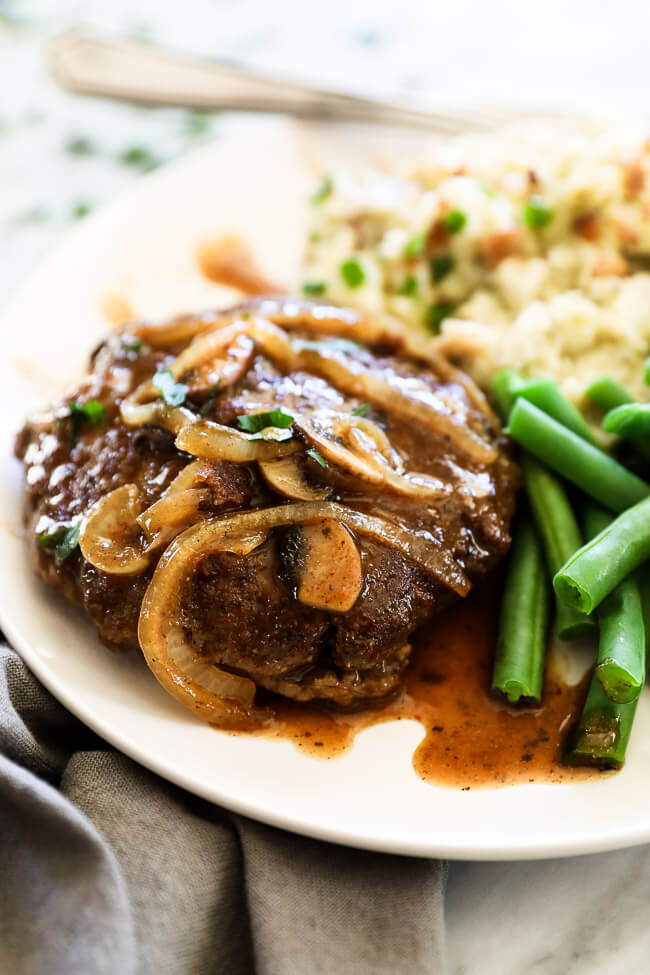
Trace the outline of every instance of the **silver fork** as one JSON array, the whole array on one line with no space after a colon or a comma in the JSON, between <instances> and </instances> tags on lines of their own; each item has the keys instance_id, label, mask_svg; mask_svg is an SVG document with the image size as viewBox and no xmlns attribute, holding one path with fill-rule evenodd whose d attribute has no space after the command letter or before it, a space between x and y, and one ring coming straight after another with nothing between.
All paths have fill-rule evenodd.
<instances>
[{"instance_id":1,"label":"silver fork","mask_svg":"<svg viewBox=\"0 0 650 975\"><path fill-rule=\"evenodd\" d=\"M338 91L304 85L222 63L198 59L160 50L151 45L135 40L111 40L98 37L79 29L73 29L50 40L47 51L48 64L53 77L66 89L75 92L121 99L142 104L176 106L205 110L216 109L284 113L304 118L343 121L360 121L425 128L433 132L451 136L470 130L485 130L524 117L524 113L483 111L446 114L433 112L372 98L359 97Z\"/></svg>"}]
</instances>

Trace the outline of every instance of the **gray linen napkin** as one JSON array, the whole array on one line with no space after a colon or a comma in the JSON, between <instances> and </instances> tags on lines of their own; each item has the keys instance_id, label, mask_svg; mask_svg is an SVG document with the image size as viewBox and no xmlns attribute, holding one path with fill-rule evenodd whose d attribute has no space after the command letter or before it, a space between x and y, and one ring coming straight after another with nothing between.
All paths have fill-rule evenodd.
<instances>
[{"instance_id":1,"label":"gray linen napkin","mask_svg":"<svg viewBox=\"0 0 650 975\"><path fill-rule=\"evenodd\" d=\"M165 782L111 748L77 721L49 695L10 648L0 644L0 973L6 975L310 975L439 975L445 970L441 863L369 853L297 837L230 814Z\"/></svg>"}]
</instances>

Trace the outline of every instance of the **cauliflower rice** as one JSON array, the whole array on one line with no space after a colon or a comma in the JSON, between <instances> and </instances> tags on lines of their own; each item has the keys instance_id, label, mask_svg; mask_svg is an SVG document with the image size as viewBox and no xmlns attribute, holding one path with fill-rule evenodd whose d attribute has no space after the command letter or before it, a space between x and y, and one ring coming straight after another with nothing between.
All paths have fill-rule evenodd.
<instances>
[{"instance_id":1,"label":"cauliflower rice","mask_svg":"<svg viewBox=\"0 0 650 975\"><path fill-rule=\"evenodd\" d=\"M580 133L544 125L504 134L497 138L475 135L436 145L424 160L402 172L336 172L328 175L314 194L312 228L308 243L303 286L305 293L322 296L438 334L441 347L485 386L499 369L514 366L529 375L553 375L573 401L579 401L587 385L604 374L619 380L637 399L649 398L642 378L643 362L650 351L650 274L643 269L650 260L650 140L635 132L594 128Z\"/></svg>"}]
</instances>

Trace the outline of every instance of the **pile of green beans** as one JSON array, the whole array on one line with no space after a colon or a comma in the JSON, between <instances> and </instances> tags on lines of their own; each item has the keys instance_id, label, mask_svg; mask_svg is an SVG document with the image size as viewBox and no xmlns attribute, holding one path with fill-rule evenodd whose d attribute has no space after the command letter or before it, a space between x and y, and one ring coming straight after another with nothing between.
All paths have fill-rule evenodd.
<instances>
[{"instance_id":1,"label":"pile of green beans","mask_svg":"<svg viewBox=\"0 0 650 975\"><path fill-rule=\"evenodd\" d=\"M492 686L512 703L540 703L549 617L549 576L553 578L558 636L567 640L598 632L598 655L582 714L571 735L565 755L566 762L614 769L623 763L638 699L646 676L646 621L650 622L650 484L618 462L601 445L584 418L551 379L528 380L511 369L496 375L491 394L512 439L519 444L529 509L516 523L500 618ZM586 390L587 398L604 413L603 430L633 440L638 453L650 458L650 404L638 404L618 382L603 376ZM571 490L588 541L584 544L566 482ZM650 359L645 378L650 385Z\"/></svg>"}]
</instances>

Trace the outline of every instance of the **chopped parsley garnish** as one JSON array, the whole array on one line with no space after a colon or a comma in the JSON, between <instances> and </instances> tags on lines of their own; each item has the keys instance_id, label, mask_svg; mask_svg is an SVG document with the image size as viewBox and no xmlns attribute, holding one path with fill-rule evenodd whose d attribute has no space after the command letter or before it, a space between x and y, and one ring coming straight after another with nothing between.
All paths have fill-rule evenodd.
<instances>
[{"instance_id":1,"label":"chopped parsley garnish","mask_svg":"<svg viewBox=\"0 0 650 975\"><path fill-rule=\"evenodd\" d=\"M322 467L326 466L325 460L318 450L315 448L310 448L305 453Z\"/></svg>"},{"instance_id":2,"label":"chopped parsley garnish","mask_svg":"<svg viewBox=\"0 0 650 975\"><path fill-rule=\"evenodd\" d=\"M74 205L72 211L72 215L74 219L80 219L84 217L90 213L92 209L91 205L85 202L81 201Z\"/></svg>"},{"instance_id":3,"label":"chopped parsley garnish","mask_svg":"<svg viewBox=\"0 0 650 975\"><path fill-rule=\"evenodd\" d=\"M273 428L282 429L290 427L293 422L293 416L276 409L271 411L248 415L239 415L237 418L240 428L245 431L254 434L259 433L268 428Z\"/></svg>"},{"instance_id":4,"label":"chopped parsley garnish","mask_svg":"<svg viewBox=\"0 0 650 975\"><path fill-rule=\"evenodd\" d=\"M88 138L84 136L76 136L71 138L67 141L65 146L66 152L73 155L84 156L93 155L96 151L94 143Z\"/></svg>"},{"instance_id":5,"label":"chopped parsley garnish","mask_svg":"<svg viewBox=\"0 0 650 975\"><path fill-rule=\"evenodd\" d=\"M203 417L209 412L216 398L219 389L221 385L221 378L218 378L211 390L207 398L200 409L200 415Z\"/></svg>"},{"instance_id":6,"label":"chopped parsley garnish","mask_svg":"<svg viewBox=\"0 0 650 975\"><path fill-rule=\"evenodd\" d=\"M408 275L404 280L398 290L398 294L408 297L412 297L416 295L418 291L418 282L414 275Z\"/></svg>"},{"instance_id":7,"label":"chopped parsley garnish","mask_svg":"<svg viewBox=\"0 0 650 975\"><path fill-rule=\"evenodd\" d=\"M147 171L155 168L161 164L160 158L147 148L143 146L132 146L122 151L119 156L119 160L122 164L141 168L142 170Z\"/></svg>"},{"instance_id":8,"label":"chopped parsley garnish","mask_svg":"<svg viewBox=\"0 0 650 975\"><path fill-rule=\"evenodd\" d=\"M139 356L141 352L142 348L142 339L136 337L131 339L123 341L123 347L126 352L131 353L135 357Z\"/></svg>"},{"instance_id":9,"label":"chopped parsley garnish","mask_svg":"<svg viewBox=\"0 0 650 975\"><path fill-rule=\"evenodd\" d=\"M57 557L61 562L69 557L76 548L79 542L81 526L80 521L72 525L62 526L53 531L39 536L38 541L40 546L45 549L54 549Z\"/></svg>"},{"instance_id":10,"label":"chopped parsley garnish","mask_svg":"<svg viewBox=\"0 0 650 975\"><path fill-rule=\"evenodd\" d=\"M317 204L322 202L331 195L334 185L331 176L326 175L321 183L313 194L312 197L312 203Z\"/></svg>"},{"instance_id":11,"label":"chopped parsley garnish","mask_svg":"<svg viewBox=\"0 0 650 975\"><path fill-rule=\"evenodd\" d=\"M454 307L450 302L442 301L430 306L426 314L426 323L429 329L436 334L439 333L442 321L453 313Z\"/></svg>"},{"instance_id":12,"label":"chopped parsley garnish","mask_svg":"<svg viewBox=\"0 0 650 975\"><path fill-rule=\"evenodd\" d=\"M92 400L83 405L79 405L76 401L73 400L68 402L69 415L71 422L72 443L76 442L80 429L85 423L89 423L93 425L99 425L106 421L107 415L105 408L98 400Z\"/></svg>"},{"instance_id":13,"label":"chopped parsley garnish","mask_svg":"<svg viewBox=\"0 0 650 975\"><path fill-rule=\"evenodd\" d=\"M352 411L352 415L362 417L366 415L370 408L370 404L364 403Z\"/></svg>"},{"instance_id":14,"label":"chopped parsley garnish","mask_svg":"<svg viewBox=\"0 0 650 975\"><path fill-rule=\"evenodd\" d=\"M523 220L529 228L536 230L545 228L551 221L554 215L552 208L539 196L533 194L524 205L522 212L522 216Z\"/></svg>"},{"instance_id":15,"label":"chopped parsley garnish","mask_svg":"<svg viewBox=\"0 0 650 975\"><path fill-rule=\"evenodd\" d=\"M416 258L421 256L425 249L426 239L424 234L420 234L411 238L406 245L404 249L404 255L408 258Z\"/></svg>"},{"instance_id":16,"label":"chopped parsley garnish","mask_svg":"<svg viewBox=\"0 0 650 975\"><path fill-rule=\"evenodd\" d=\"M493 197L496 195L494 190L489 184L485 182L481 182L480 187L481 191L488 197Z\"/></svg>"},{"instance_id":17,"label":"chopped parsley garnish","mask_svg":"<svg viewBox=\"0 0 650 975\"><path fill-rule=\"evenodd\" d=\"M166 405L174 407L182 405L185 401L188 390L188 386L182 383L178 383L169 369L159 371L154 375L152 382L155 387L160 393Z\"/></svg>"},{"instance_id":18,"label":"chopped parsley garnish","mask_svg":"<svg viewBox=\"0 0 650 975\"><path fill-rule=\"evenodd\" d=\"M448 276L454 268L455 262L453 256L449 254L440 254L432 259L430 263L430 274L432 283L438 283Z\"/></svg>"},{"instance_id":19,"label":"chopped parsley garnish","mask_svg":"<svg viewBox=\"0 0 650 975\"><path fill-rule=\"evenodd\" d=\"M325 291L325 283L321 281L305 281L302 286L302 290L305 295L316 296L322 295Z\"/></svg>"},{"instance_id":20,"label":"chopped parsley garnish","mask_svg":"<svg viewBox=\"0 0 650 975\"><path fill-rule=\"evenodd\" d=\"M443 219L443 224L448 233L453 234L459 233L465 226L467 218L465 212L455 209L449 212Z\"/></svg>"},{"instance_id":21,"label":"chopped parsley garnish","mask_svg":"<svg viewBox=\"0 0 650 975\"><path fill-rule=\"evenodd\" d=\"M342 263L340 267L340 273L346 285L351 288L356 288L362 285L365 281L365 272L359 261L355 258L350 258Z\"/></svg>"}]
</instances>

